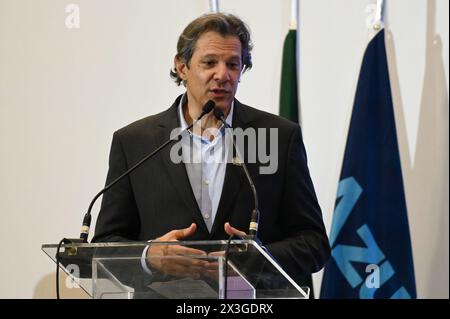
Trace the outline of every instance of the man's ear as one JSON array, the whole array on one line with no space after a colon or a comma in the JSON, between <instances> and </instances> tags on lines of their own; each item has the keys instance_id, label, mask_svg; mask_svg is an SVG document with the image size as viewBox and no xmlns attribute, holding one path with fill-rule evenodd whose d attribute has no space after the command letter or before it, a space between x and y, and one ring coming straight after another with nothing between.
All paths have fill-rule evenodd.
<instances>
[{"instance_id":1,"label":"man's ear","mask_svg":"<svg viewBox=\"0 0 450 319\"><path fill-rule=\"evenodd\" d=\"M187 77L186 75L188 68L186 63L182 61L177 57L175 57L174 60L174 65L179 77L184 81L185 81Z\"/></svg>"}]
</instances>

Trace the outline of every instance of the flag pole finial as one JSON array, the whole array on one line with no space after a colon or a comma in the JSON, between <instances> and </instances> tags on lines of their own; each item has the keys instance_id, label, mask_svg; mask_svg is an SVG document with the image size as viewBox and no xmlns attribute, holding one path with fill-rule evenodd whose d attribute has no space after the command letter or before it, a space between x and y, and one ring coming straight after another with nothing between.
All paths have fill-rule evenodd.
<instances>
[{"instance_id":1,"label":"flag pole finial","mask_svg":"<svg viewBox=\"0 0 450 319\"><path fill-rule=\"evenodd\" d=\"M375 19L374 17L373 29L376 31L380 30L383 26L383 22L384 6L384 0L377 0L376 4Z\"/></svg>"},{"instance_id":2,"label":"flag pole finial","mask_svg":"<svg viewBox=\"0 0 450 319\"><path fill-rule=\"evenodd\" d=\"M211 0L209 1L210 5L210 12L214 13L218 13L220 11L219 8L219 0Z\"/></svg>"},{"instance_id":3,"label":"flag pole finial","mask_svg":"<svg viewBox=\"0 0 450 319\"><path fill-rule=\"evenodd\" d=\"M297 29L298 21L298 9L299 5L298 0L291 0L291 15L290 28L291 30L295 30Z\"/></svg>"}]
</instances>

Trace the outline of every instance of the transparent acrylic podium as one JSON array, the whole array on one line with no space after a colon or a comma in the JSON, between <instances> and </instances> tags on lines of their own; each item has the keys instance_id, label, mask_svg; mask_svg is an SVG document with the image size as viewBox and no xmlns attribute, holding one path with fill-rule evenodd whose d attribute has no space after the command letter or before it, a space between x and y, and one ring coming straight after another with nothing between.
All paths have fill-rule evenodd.
<instances>
[{"instance_id":1,"label":"transparent acrylic podium","mask_svg":"<svg viewBox=\"0 0 450 319\"><path fill-rule=\"evenodd\" d=\"M146 242L78 244L62 244L59 255L60 266L73 280L77 284L93 298L104 299L241 299L280 298L309 299L309 288L300 286L288 276L285 272L263 247L251 240L232 240L227 247L227 241L198 241L154 242L150 244ZM146 260L142 258L143 250L150 245L159 245L165 253ZM176 244L204 252L201 254L179 255L171 252ZM56 263L57 245L42 245L42 250ZM228 249L227 258L225 252Z\"/></svg>"}]
</instances>

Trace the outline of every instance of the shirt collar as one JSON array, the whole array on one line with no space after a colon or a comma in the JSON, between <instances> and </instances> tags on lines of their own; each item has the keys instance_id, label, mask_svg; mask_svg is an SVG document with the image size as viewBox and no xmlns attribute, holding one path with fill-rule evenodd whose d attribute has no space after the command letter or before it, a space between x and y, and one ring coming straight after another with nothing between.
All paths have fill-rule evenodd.
<instances>
[{"instance_id":1,"label":"shirt collar","mask_svg":"<svg viewBox=\"0 0 450 319\"><path fill-rule=\"evenodd\" d=\"M178 114L180 121L181 130L187 129L188 125L184 117L182 108L184 103L185 103L187 96L186 92L182 97L179 103L178 108ZM230 110L227 117L225 121L228 125L232 126L232 122L234 107L234 100L231 105ZM223 132L223 125L224 127L223 123L219 129L219 131Z\"/></svg>"}]
</instances>

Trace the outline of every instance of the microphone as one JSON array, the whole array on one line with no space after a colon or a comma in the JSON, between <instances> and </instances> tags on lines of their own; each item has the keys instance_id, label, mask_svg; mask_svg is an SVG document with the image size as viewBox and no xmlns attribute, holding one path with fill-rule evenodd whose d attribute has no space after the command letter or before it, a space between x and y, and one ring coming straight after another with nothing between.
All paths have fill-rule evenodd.
<instances>
[{"instance_id":1,"label":"microphone","mask_svg":"<svg viewBox=\"0 0 450 319\"><path fill-rule=\"evenodd\" d=\"M83 219L80 235L80 239L83 243L87 243L87 241L90 229L91 219L91 211L93 206L95 202L99 197L113 186L140 166L149 159L155 155L174 141L178 141L182 138L182 134L193 127L201 118L212 111L215 107L215 101L210 100L202 107L202 112L198 118L190 125L185 129L172 138L168 140L129 169L109 184L104 187L93 199L90 204L88 210Z\"/></svg>"},{"instance_id":2,"label":"microphone","mask_svg":"<svg viewBox=\"0 0 450 319\"><path fill-rule=\"evenodd\" d=\"M238 156L241 160L243 169L250 186L251 190L253 194L254 202L254 208L252 212L250 221L248 234L247 239L257 239L257 235L259 223L259 219L260 213L258 207L258 198L256 188L246 166L245 162L241 156L239 151L233 138L232 137L233 146ZM225 120L223 111L218 108L214 108L214 116L223 123L223 125L227 128L233 129Z\"/></svg>"}]
</instances>

